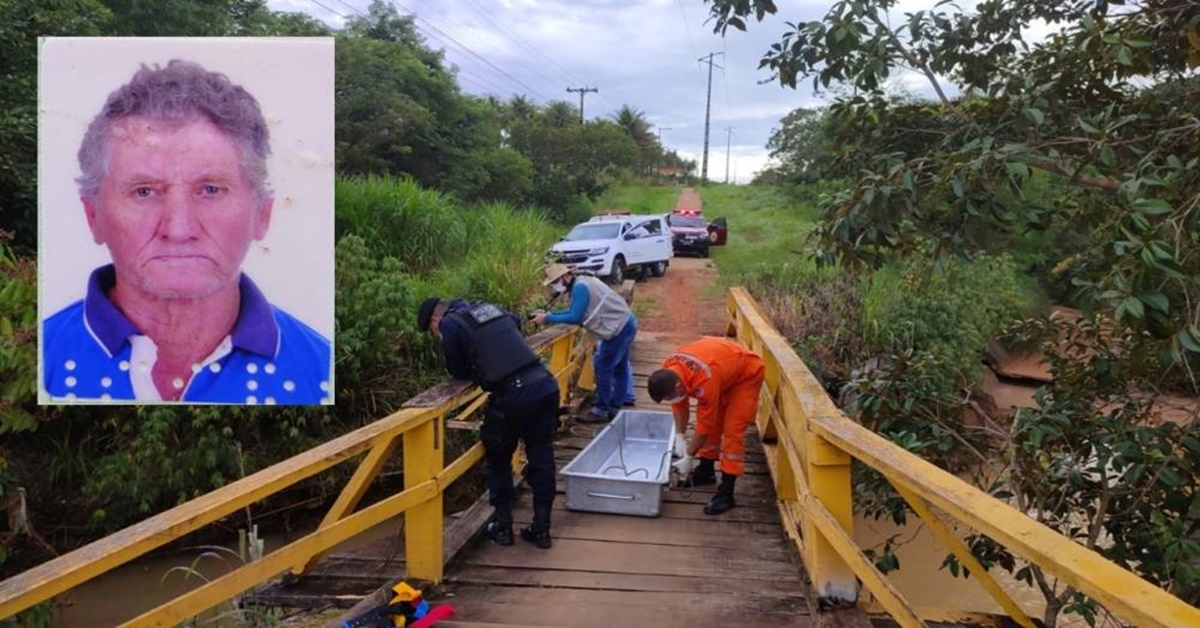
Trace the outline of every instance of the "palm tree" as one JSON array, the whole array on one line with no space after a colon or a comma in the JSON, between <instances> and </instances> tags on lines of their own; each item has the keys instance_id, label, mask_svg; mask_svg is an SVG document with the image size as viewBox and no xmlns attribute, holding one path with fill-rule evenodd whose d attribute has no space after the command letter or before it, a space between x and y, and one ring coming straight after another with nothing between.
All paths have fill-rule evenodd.
<instances>
[{"instance_id":1,"label":"palm tree","mask_svg":"<svg viewBox=\"0 0 1200 628\"><path fill-rule=\"evenodd\" d=\"M564 127L578 123L579 115L578 109L573 105L565 101L555 101L548 104L543 111L543 115L550 126L559 127Z\"/></svg>"},{"instance_id":2,"label":"palm tree","mask_svg":"<svg viewBox=\"0 0 1200 628\"><path fill-rule=\"evenodd\" d=\"M650 124L646 118L645 113L626 104L611 116L617 124L630 136L642 151L652 147L657 143L656 138L650 131Z\"/></svg>"},{"instance_id":3,"label":"palm tree","mask_svg":"<svg viewBox=\"0 0 1200 628\"><path fill-rule=\"evenodd\" d=\"M530 120L537 112L537 106L533 103L524 95L514 95L508 103L504 118L505 124Z\"/></svg>"}]
</instances>

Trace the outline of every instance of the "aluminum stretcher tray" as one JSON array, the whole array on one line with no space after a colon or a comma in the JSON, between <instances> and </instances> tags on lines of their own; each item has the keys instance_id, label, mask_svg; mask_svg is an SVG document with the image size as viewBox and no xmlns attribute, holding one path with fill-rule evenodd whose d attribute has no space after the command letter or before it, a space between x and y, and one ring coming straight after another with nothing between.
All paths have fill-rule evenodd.
<instances>
[{"instance_id":1,"label":"aluminum stretcher tray","mask_svg":"<svg viewBox=\"0 0 1200 628\"><path fill-rule=\"evenodd\" d=\"M623 410L561 471L566 483L566 506L571 510L654 517L661 513L662 497L669 480L672 448L675 431L671 412Z\"/></svg>"}]
</instances>

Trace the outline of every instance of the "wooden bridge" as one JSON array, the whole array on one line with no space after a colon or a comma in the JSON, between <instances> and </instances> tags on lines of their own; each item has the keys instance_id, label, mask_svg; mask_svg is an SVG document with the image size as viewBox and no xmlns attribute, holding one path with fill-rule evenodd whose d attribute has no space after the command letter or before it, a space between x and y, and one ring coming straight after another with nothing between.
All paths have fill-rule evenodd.
<instances>
[{"instance_id":1,"label":"wooden bridge","mask_svg":"<svg viewBox=\"0 0 1200 628\"><path fill-rule=\"evenodd\" d=\"M735 288L728 293L729 332L765 358L767 374L756 432L751 434L746 478L737 485L738 508L714 518L701 512L712 490L668 492L661 518L652 519L571 512L556 504L553 549L543 551L521 542L507 549L472 540L488 510L481 502L456 518L444 517L444 491L482 460L478 443L447 464L446 428L468 428L486 399L478 389L452 381L431 389L388 417L0 583L0 618L8 617L337 464L364 454L354 475L315 532L125 623L131 626L175 625L288 573L293 596L310 580L337 578L369 588L396 576L429 583L436 600L452 601L459 614L448 626L777 625L818 625L833 617L827 609L840 607L839 623L865 623L865 616L852 610L870 599L902 627L953 616L955 609L917 610L903 598L853 541L850 465L853 458L883 474L937 536L1019 625L1033 627L1027 615L969 554L955 528L979 531L1099 602L1118 619L1136 626L1200 627L1200 611L845 418L747 292ZM590 386L589 345L577 329L556 326L528 339L559 379L563 403L570 403L573 385ZM387 460L402 451L405 490L362 508L359 503ZM360 533L402 514L403 558L353 541ZM642 333L635 348L638 406L655 407L644 398L644 377L671 348ZM575 429L559 441L559 463L564 464L588 442L593 430ZM526 493L515 514L523 522L532 518Z\"/></svg>"}]
</instances>

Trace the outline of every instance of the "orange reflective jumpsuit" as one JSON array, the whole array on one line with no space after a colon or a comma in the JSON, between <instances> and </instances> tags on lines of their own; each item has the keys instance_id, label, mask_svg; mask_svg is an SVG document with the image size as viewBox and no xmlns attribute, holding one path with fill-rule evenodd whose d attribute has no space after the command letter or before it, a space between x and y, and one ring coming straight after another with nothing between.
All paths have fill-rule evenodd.
<instances>
[{"instance_id":1,"label":"orange reflective jumpsuit","mask_svg":"<svg viewBox=\"0 0 1200 628\"><path fill-rule=\"evenodd\" d=\"M746 431L756 418L760 391L764 378L764 363L759 356L735 341L716 337L705 337L679 348L663 362L663 368L672 370L679 375L689 397L697 399L696 433L705 439L697 455L701 458L719 460L721 473L738 476L744 472L744 438ZM688 410L688 398L672 406L674 412L686 414Z\"/></svg>"}]
</instances>

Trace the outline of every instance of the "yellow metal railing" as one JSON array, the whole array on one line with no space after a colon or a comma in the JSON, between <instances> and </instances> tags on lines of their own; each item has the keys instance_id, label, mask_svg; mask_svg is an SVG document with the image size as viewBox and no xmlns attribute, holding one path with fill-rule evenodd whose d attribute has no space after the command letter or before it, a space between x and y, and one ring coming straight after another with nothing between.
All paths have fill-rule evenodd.
<instances>
[{"instance_id":1,"label":"yellow metal railing","mask_svg":"<svg viewBox=\"0 0 1200 628\"><path fill-rule=\"evenodd\" d=\"M743 344L760 354L766 363L765 399L760 408L757 428L762 437L785 529L797 547L819 598L852 603L859 597L856 577L901 626L925 626L923 619L855 544L852 533L851 459L855 459L884 475L920 518L1018 624L1032 628L1034 623L975 559L955 532L932 508L983 534L1097 601L1120 620L1141 627L1200 627L1200 611L1130 572L945 471L925 461L845 417L746 290L733 287L727 299L731 330Z\"/></svg>"},{"instance_id":2,"label":"yellow metal railing","mask_svg":"<svg viewBox=\"0 0 1200 628\"><path fill-rule=\"evenodd\" d=\"M446 382L412 399L398 412L287 460L8 579L0 583L0 618L10 617L217 520L366 451L366 455L318 528L312 533L131 620L126 626L176 625L285 572L300 573L331 548L380 523L404 513L407 577L437 582L443 578L443 494L446 488L484 457L481 443L446 465L444 457L446 415L457 410L458 421L482 408L485 392L461 382ZM569 395L568 384L577 381L581 387L591 387L588 355L591 347L578 327L554 326L528 338L529 345L548 359L548 366L559 383L564 402ZM398 447L403 451L404 490L356 512L360 499Z\"/></svg>"}]
</instances>

